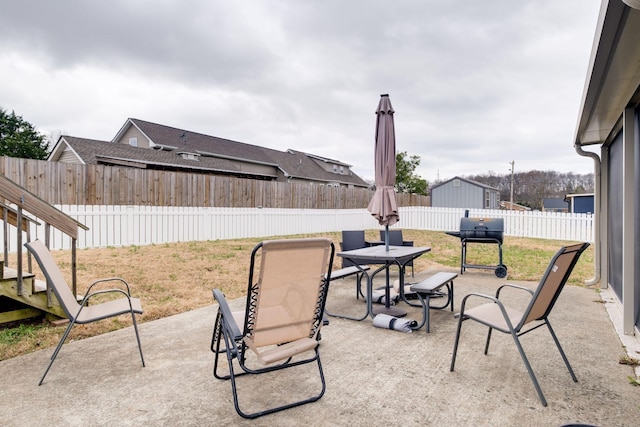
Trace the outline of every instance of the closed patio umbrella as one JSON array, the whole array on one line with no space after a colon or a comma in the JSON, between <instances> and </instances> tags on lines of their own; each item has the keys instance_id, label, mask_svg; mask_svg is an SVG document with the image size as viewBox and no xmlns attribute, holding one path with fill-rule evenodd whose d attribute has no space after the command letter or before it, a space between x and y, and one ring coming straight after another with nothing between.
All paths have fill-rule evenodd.
<instances>
[{"instance_id":1,"label":"closed patio umbrella","mask_svg":"<svg viewBox=\"0 0 640 427\"><path fill-rule=\"evenodd\" d=\"M376 191L369 204L367 210L378 220L379 224L385 226L385 248L389 251L388 227L399 221L398 209L395 190L396 170L395 136L393 110L388 94L382 94L376 112L377 118L376 123L375 146L375 179Z\"/></svg>"}]
</instances>

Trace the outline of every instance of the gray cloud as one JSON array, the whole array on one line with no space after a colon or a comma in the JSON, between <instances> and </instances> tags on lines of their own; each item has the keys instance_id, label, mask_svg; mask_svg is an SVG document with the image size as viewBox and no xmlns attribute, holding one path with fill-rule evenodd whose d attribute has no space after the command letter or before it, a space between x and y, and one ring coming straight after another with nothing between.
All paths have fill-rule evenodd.
<instances>
[{"instance_id":1,"label":"gray cloud","mask_svg":"<svg viewBox=\"0 0 640 427\"><path fill-rule=\"evenodd\" d=\"M0 3L0 101L3 108L14 109L45 132L61 131L88 138L111 139L128 116L282 150L292 148L350 162L361 176L371 179L375 110L379 94L389 92L396 111L398 150L422 156L420 174L430 181L467 173L506 172L512 159L520 170L551 169L584 173L591 171L591 162L574 154L571 144L599 7L599 0L542 0L474 2L329 0L320 2L285 0L261 1L111 1L107 2L24 0Z\"/></svg>"}]
</instances>

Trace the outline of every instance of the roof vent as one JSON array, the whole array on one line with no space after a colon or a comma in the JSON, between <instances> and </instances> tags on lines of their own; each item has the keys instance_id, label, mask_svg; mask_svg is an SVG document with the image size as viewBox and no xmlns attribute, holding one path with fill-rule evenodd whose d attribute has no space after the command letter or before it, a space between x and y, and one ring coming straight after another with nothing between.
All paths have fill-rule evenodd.
<instances>
[{"instance_id":1,"label":"roof vent","mask_svg":"<svg viewBox=\"0 0 640 427\"><path fill-rule=\"evenodd\" d=\"M189 160L199 161L200 154L185 152L179 152L181 153L177 153L180 157L184 159Z\"/></svg>"}]
</instances>

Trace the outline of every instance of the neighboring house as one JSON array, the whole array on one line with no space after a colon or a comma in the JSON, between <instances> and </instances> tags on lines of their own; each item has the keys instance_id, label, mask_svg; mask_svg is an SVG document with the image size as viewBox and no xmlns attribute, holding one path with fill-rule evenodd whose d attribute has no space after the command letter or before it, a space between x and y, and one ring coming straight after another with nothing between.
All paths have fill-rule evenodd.
<instances>
[{"instance_id":1,"label":"neighboring house","mask_svg":"<svg viewBox=\"0 0 640 427\"><path fill-rule=\"evenodd\" d=\"M594 193L586 193L584 194L570 194L566 195L564 200L568 203L569 207L568 212L573 213L594 213Z\"/></svg>"},{"instance_id":2,"label":"neighboring house","mask_svg":"<svg viewBox=\"0 0 640 427\"><path fill-rule=\"evenodd\" d=\"M63 135L59 139L48 157L49 161L117 166L237 176L237 177L285 182L301 182L320 185L366 188L370 185L353 172L350 165L343 162L293 150L280 151L206 135L135 119L128 119L111 142L100 141Z\"/></svg>"},{"instance_id":3,"label":"neighboring house","mask_svg":"<svg viewBox=\"0 0 640 427\"><path fill-rule=\"evenodd\" d=\"M608 295L617 300L615 306L621 310L614 321L626 335L640 335L640 247L637 243L640 239L640 205L637 200L640 189L640 0L603 0L599 16L575 133L574 146L579 155L592 157L594 163L595 189L595 276L588 282L594 284L599 281L602 288L610 288ZM588 145L596 149L584 150Z\"/></svg>"},{"instance_id":4,"label":"neighboring house","mask_svg":"<svg viewBox=\"0 0 640 427\"><path fill-rule=\"evenodd\" d=\"M431 207L438 207L469 208L474 209L499 209L500 205L500 194L499 190L475 181L459 177L455 177L431 187Z\"/></svg>"},{"instance_id":5,"label":"neighboring house","mask_svg":"<svg viewBox=\"0 0 640 427\"><path fill-rule=\"evenodd\" d=\"M569 208L569 203L562 198L543 198L542 211L549 212L568 212Z\"/></svg>"},{"instance_id":6,"label":"neighboring house","mask_svg":"<svg viewBox=\"0 0 640 427\"><path fill-rule=\"evenodd\" d=\"M509 201L501 201L500 204L500 208L504 210L528 211L532 210L531 209L530 207L522 205L516 203L512 203Z\"/></svg>"}]
</instances>

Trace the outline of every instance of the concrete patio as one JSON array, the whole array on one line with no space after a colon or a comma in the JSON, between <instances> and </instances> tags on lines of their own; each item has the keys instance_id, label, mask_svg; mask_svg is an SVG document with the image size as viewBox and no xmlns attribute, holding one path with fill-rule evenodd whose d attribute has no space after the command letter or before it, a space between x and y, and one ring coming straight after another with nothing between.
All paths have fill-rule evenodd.
<instances>
[{"instance_id":1,"label":"concrete patio","mask_svg":"<svg viewBox=\"0 0 640 427\"><path fill-rule=\"evenodd\" d=\"M625 350L612 325L604 303L596 290L569 286L562 293L550 319L580 382L574 384L545 328L521 338L549 405L543 408L510 336L495 333L488 356L483 355L485 328L470 321L464 324L455 372L449 372L456 322L451 311L432 310L430 335L423 330L408 334L373 327L370 319L359 322L334 318L322 333L321 354L328 387L323 398L317 402L250 421L239 418L233 407L230 384L212 378L213 355L209 350L216 305L140 325L146 368L141 367L132 328L66 344L42 386L36 386L52 352L52 348L0 362L0 412L3 426L171 425L176 426L233 425L324 426L417 425L496 426L556 426L579 423L601 426L636 426L640 417L640 387L631 386L627 377L635 374L632 368L618 363ZM293 391L297 382L288 373L274 380L243 378L245 401L261 403ZM463 296L472 291L491 293L504 281L485 271L468 272L455 281L457 311ZM328 304L332 311L364 309L362 300L355 301L355 278L333 281ZM521 294L509 294L512 304L524 304ZM420 311L411 308L408 318L419 319ZM426 276L416 273L415 281ZM533 288L536 283L520 283ZM306 367L296 372L302 376Z\"/></svg>"}]
</instances>

